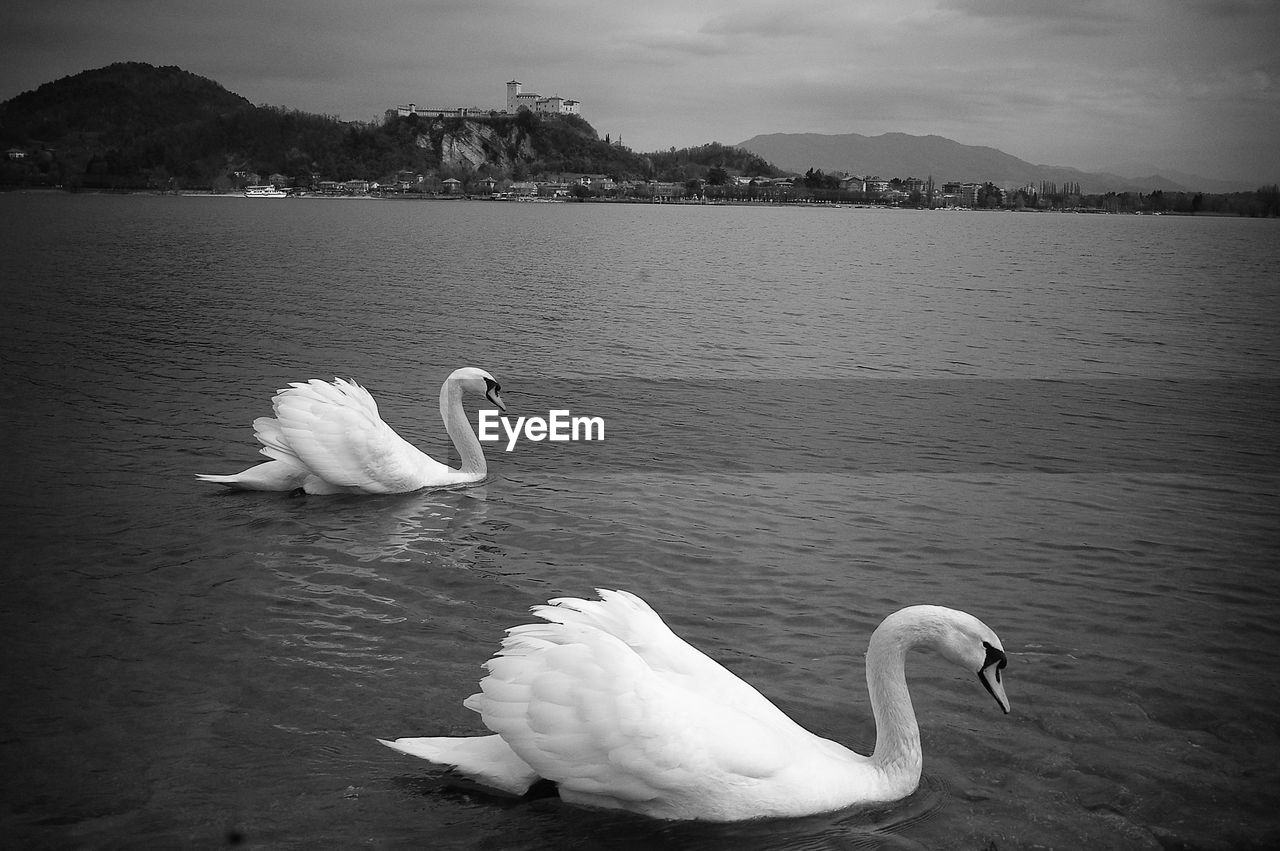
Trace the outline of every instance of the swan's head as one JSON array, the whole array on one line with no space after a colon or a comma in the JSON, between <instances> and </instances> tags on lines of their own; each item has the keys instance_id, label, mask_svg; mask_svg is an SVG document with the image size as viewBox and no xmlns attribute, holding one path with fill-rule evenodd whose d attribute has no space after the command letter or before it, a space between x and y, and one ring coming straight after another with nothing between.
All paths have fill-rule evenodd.
<instances>
[{"instance_id":1,"label":"swan's head","mask_svg":"<svg viewBox=\"0 0 1280 851\"><path fill-rule=\"evenodd\" d=\"M901 643L902 651L916 644L932 646L945 658L976 674L979 680L1006 714L1011 710L1002 681L1002 670L1007 666L1007 658L999 637L979 619L965 612L940 606L923 605L905 608L889 616L873 636L873 644L883 629L887 640Z\"/></svg>"},{"instance_id":2,"label":"swan's head","mask_svg":"<svg viewBox=\"0 0 1280 851\"><path fill-rule=\"evenodd\" d=\"M1010 711L1010 706L1002 681L1002 670L1007 666L1007 658L999 637L979 619L967 613L951 609L943 609L945 624L940 637L939 648L943 656L971 671L976 671L978 679L1007 715Z\"/></svg>"},{"instance_id":3,"label":"swan's head","mask_svg":"<svg viewBox=\"0 0 1280 851\"><path fill-rule=\"evenodd\" d=\"M484 396L487 400L501 411L505 412L506 408L499 394L502 385L489 373L482 369L471 367L462 367L451 373L446 382L456 382L465 391Z\"/></svg>"}]
</instances>

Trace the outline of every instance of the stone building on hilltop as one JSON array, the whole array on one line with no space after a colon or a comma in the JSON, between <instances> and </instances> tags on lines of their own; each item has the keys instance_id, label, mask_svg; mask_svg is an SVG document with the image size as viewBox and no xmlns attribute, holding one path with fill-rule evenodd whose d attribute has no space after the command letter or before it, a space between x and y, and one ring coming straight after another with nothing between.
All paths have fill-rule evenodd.
<instances>
[{"instance_id":1,"label":"stone building on hilltop","mask_svg":"<svg viewBox=\"0 0 1280 851\"><path fill-rule=\"evenodd\" d=\"M415 103L397 106L394 110L388 110L389 115L393 113L400 117L415 115L424 118L444 117L455 118L482 117L500 111L513 116L523 109L542 114L565 114L580 115L581 102L556 95L544 97L536 93L522 91L523 83L514 79L506 83L506 102L504 110L496 110L474 106L464 107L453 106L443 107L419 106Z\"/></svg>"}]
</instances>

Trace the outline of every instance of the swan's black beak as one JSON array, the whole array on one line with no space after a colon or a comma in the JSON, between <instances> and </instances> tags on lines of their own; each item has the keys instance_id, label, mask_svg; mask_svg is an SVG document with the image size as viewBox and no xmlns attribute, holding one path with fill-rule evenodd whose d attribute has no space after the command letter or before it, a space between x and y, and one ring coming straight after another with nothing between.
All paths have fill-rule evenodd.
<instances>
[{"instance_id":1,"label":"swan's black beak","mask_svg":"<svg viewBox=\"0 0 1280 851\"><path fill-rule=\"evenodd\" d=\"M506 407L499 395L500 385L495 381L485 378L486 388L485 397L502 412L506 412Z\"/></svg>"},{"instance_id":2,"label":"swan's black beak","mask_svg":"<svg viewBox=\"0 0 1280 851\"><path fill-rule=\"evenodd\" d=\"M1002 682L1001 671L1007 664L1007 657L1003 651L985 642L987 653L983 666L978 673L978 677L986 689L996 700L1005 714L1010 713L1010 705Z\"/></svg>"}]
</instances>

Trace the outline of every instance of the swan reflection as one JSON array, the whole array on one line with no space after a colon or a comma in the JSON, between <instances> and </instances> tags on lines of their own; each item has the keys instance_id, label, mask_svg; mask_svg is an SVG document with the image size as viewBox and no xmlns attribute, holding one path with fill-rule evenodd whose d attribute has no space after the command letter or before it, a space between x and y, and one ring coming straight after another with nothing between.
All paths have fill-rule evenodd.
<instances>
[{"instance_id":1,"label":"swan reflection","mask_svg":"<svg viewBox=\"0 0 1280 851\"><path fill-rule=\"evenodd\" d=\"M255 583L263 616L251 635L285 650L283 660L314 666L364 672L379 670L400 657L381 645L386 634L377 625L421 620L425 611L471 603L449 590L459 582L472 585L475 572L484 573L497 551L485 532L490 510L485 485L462 489L377 497L304 498L257 503L271 514L256 519L264 547L253 553L253 562L276 581Z\"/></svg>"}]
</instances>

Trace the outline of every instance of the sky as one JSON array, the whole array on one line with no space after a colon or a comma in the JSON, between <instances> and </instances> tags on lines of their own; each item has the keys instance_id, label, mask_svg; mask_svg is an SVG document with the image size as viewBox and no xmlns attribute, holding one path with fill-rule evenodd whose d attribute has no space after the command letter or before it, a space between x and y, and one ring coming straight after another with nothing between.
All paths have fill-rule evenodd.
<instances>
[{"instance_id":1,"label":"sky","mask_svg":"<svg viewBox=\"0 0 1280 851\"><path fill-rule=\"evenodd\" d=\"M733 144L767 133L937 134L965 144L991 146L1028 161L1137 176L1173 171L1258 185L1280 181L1280 2L1273 0L648 0L114 0L35 0L5 4L0 13L0 101L65 76L124 60L179 66L258 103L370 122L397 105L504 107L506 81L521 80L524 91L575 99L596 131L641 152L717 143Z\"/></svg>"}]
</instances>

